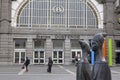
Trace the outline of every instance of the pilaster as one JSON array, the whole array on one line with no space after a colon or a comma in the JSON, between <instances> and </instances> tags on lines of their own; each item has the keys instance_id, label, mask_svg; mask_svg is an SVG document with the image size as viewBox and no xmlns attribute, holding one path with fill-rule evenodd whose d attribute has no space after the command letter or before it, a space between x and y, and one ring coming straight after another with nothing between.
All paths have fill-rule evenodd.
<instances>
[{"instance_id":1,"label":"pilaster","mask_svg":"<svg viewBox=\"0 0 120 80\"><path fill-rule=\"evenodd\" d=\"M11 19L11 0L0 0L0 65L1 63L4 64L10 64L14 61L11 60L13 60L13 56L12 51L13 53L12 49L13 50L11 34L10 35L11 31L10 27Z\"/></svg>"},{"instance_id":2,"label":"pilaster","mask_svg":"<svg viewBox=\"0 0 120 80\"><path fill-rule=\"evenodd\" d=\"M33 43L32 36L28 36L26 44L26 56L29 57L31 62L30 63L34 62L33 61Z\"/></svg>"},{"instance_id":3,"label":"pilaster","mask_svg":"<svg viewBox=\"0 0 120 80\"><path fill-rule=\"evenodd\" d=\"M52 45L53 47L52 40L49 38L46 39L45 48L45 60L46 58L45 62L47 65L48 58L51 57L52 57L52 49L53 51L52 47L53 49Z\"/></svg>"},{"instance_id":4,"label":"pilaster","mask_svg":"<svg viewBox=\"0 0 120 80\"><path fill-rule=\"evenodd\" d=\"M0 29L0 33L9 33L11 20L11 0L0 0L1 4L0 2L0 16L1 14L0 19L0 26L1 24Z\"/></svg>"},{"instance_id":5,"label":"pilaster","mask_svg":"<svg viewBox=\"0 0 120 80\"><path fill-rule=\"evenodd\" d=\"M65 48L64 52L65 50L64 55L65 59L64 57L65 62L64 60L65 63L63 64L67 65L72 63L71 56L71 46L70 39L65 39Z\"/></svg>"},{"instance_id":6,"label":"pilaster","mask_svg":"<svg viewBox=\"0 0 120 80\"><path fill-rule=\"evenodd\" d=\"M13 41L11 37L11 35L7 34L1 34L0 37L0 64L11 64L13 61Z\"/></svg>"},{"instance_id":7,"label":"pilaster","mask_svg":"<svg viewBox=\"0 0 120 80\"><path fill-rule=\"evenodd\" d=\"M112 36L113 35L114 23L114 1L112 0L106 0L106 3L104 5L104 24L105 30L108 36Z\"/></svg>"}]
</instances>

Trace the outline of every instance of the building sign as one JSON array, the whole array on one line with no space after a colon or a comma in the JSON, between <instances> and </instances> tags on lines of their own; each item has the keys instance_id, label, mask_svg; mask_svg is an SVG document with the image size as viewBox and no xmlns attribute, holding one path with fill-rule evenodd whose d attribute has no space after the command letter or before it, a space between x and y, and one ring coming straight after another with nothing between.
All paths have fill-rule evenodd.
<instances>
[{"instance_id":1,"label":"building sign","mask_svg":"<svg viewBox=\"0 0 120 80\"><path fill-rule=\"evenodd\" d=\"M80 35L76 35L70 34L72 35L66 34L58 34L54 35L50 35L52 36L48 35L36 35L36 38L39 39L50 39L48 38L55 39L80 39Z\"/></svg>"},{"instance_id":2,"label":"building sign","mask_svg":"<svg viewBox=\"0 0 120 80\"><path fill-rule=\"evenodd\" d=\"M36 35L36 38L39 39L46 39L51 37L48 35Z\"/></svg>"},{"instance_id":3,"label":"building sign","mask_svg":"<svg viewBox=\"0 0 120 80\"><path fill-rule=\"evenodd\" d=\"M63 34L57 34L56 36L55 34L55 39L68 39L66 38L71 39L80 39L80 35L68 35L70 34L64 35L65 34L61 35Z\"/></svg>"}]
</instances>

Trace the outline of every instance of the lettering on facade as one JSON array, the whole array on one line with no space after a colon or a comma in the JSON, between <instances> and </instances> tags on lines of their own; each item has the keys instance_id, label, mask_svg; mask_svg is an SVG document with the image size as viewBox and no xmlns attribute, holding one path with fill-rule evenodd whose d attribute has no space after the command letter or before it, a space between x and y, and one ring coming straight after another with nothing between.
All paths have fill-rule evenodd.
<instances>
[{"instance_id":1,"label":"lettering on facade","mask_svg":"<svg viewBox=\"0 0 120 80\"><path fill-rule=\"evenodd\" d=\"M41 39L46 39L51 37L47 35L46 35L36 35L36 38Z\"/></svg>"},{"instance_id":2,"label":"lettering on facade","mask_svg":"<svg viewBox=\"0 0 120 80\"><path fill-rule=\"evenodd\" d=\"M66 39L66 35L55 35L55 39Z\"/></svg>"},{"instance_id":3,"label":"lettering on facade","mask_svg":"<svg viewBox=\"0 0 120 80\"><path fill-rule=\"evenodd\" d=\"M57 34L56 36L55 34L55 39L68 39L66 38L71 39L80 39L80 35L63 35Z\"/></svg>"},{"instance_id":4,"label":"lettering on facade","mask_svg":"<svg viewBox=\"0 0 120 80\"><path fill-rule=\"evenodd\" d=\"M74 35L70 34L72 35L66 34L57 34L55 35L54 35L53 39L80 39L80 35ZM36 38L39 39L50 39L52 35L51 36L49 35L36 35Z\"/></svg>"}]
</instances>

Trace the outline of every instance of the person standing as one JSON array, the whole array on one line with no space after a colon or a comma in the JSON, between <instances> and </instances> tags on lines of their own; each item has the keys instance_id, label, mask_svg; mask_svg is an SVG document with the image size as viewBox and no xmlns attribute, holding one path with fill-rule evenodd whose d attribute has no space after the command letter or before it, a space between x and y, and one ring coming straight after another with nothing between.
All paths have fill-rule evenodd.
<instances>
[{"instance_id":1,"label":"person standing","mask_svg":"<svg viewBox=\"0 0 120 80\"><path fill-rule=\"evenodd\" d=\"M27 56L26 59L26 60L24 64L24 65L26 69L26 72L28 72L28 65L30 64L30 60Z\"/></svg>"},{"instance_id":2,"label":"person standing","mask_svg":"<svg viewBox=\"0 0 120 80\"><path fill-rule=\"evenodd\" d=\"M76 55L75 60L75 66L77 66L78 62L78 57Z\"/></svg>"},{"instance_id":3,"label":"person standing","mask_svg":"<svg viewBox=\"0 0 120 80\"><path fill-rule=\"evenodd\" d=\"M51 57L49 57L48 60L48 67L47 72L51 73L52 66L53 62Z\"/></svg>"}]
</instances>

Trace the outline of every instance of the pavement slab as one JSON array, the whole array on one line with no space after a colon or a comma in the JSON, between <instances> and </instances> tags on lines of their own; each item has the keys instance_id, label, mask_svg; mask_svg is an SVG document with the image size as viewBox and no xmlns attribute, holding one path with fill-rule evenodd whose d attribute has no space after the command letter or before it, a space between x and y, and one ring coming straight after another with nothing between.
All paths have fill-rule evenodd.
<instances>
[{"instance_id":1,"label":"pavement slab","mask_svg":"<svg viewBox=\"0 0 120 80\"><path fill-rule=\"evenodd\" d=\"M29 71L27 72L24 71L26 70L21 69L22 65L0 65L0 80L76 80L76 66L72 65L53 65L52 70L52 72L50 73L47 72L47 65L31 65L27 68L29 68ZM111 67L112 80L119 80L120 78L120 67Z\"/></svg>"}]
</instances>

